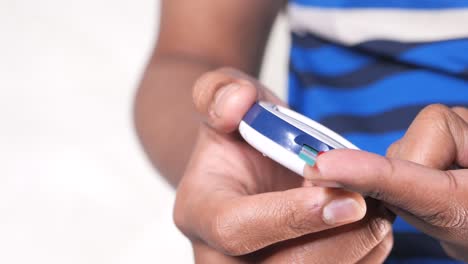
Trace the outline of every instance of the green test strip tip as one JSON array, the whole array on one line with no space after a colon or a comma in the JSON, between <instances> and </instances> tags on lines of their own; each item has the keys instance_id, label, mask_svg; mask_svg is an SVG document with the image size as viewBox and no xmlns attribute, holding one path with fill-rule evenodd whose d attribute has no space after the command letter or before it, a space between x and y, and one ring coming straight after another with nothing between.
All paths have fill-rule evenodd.
<instances>
[{"instance_id":1,"label":"green test strip tip","mask_svg":"<svg viewBox=\"0 0 468 264\"><path fill-rule=\"evenodd\" d=\"M311 166L315 165L315 161L318 154L318 151L317 151L309 146L305 145L304 145L301 150L299 154L299 157L303 160L309 165Z\"/></svg>"}]
</instances>

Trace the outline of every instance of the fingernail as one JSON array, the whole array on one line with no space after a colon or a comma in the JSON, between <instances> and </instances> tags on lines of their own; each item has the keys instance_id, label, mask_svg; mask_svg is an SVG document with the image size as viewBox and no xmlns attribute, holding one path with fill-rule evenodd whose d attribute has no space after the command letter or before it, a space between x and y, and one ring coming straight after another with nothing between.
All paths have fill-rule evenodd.
<instances>
[{"instance_id":1,"label":"fingernail","mask_svg":"<svg viewBox=\"0 0 468 264\"><path fill-rule=\"evenodd\" d=\"M226 101L229 97L234 92L240 88L240 85L237 83L231 83L229 84L224 86L219 89L218 90L215 95L213 107L214 113L217 117L221 117L223 113L223 107Z\"/></svg>"},{"instance_id":2,"label":"fingernail","mask_svg":"<svg viewBox=\"0 0 468 264\"><path fill-rule=\"evenodd\" d=\"M322 213L322 217L324 222L330 225L334 225L342 223L346 223L353 222L359 220L363 217L365 213L365 209L359 204L354 200L350 198L344 198L346 199L336 200L332 201L325 206Z\"/></svg>"},{"instance_id":3,"label":"fingernail","mask_svg":"<svg viewBox=\"0 0 468 264\"><path fill-rule=\"evenodd\" d=\"M306 167L307 174L310 174L315 176L319 176L320 174L320 172L317 164L317 160L319 156L325 153L324 151L320 151L316 156L316 159L315 159L313 164L308 163Z\"/></svg>"},{"instance_id":4,"label":"fingernail","mask_svg":"<svg viewBox=\"0 0 468 264\"><path fill-rule=\"evenodd\" d=\"M309 180L313 180L321 178L320 176L320 172L316 159L315 162L313 165L307 163L304 167L304 172L303 170L304 176L304 177L308 179Z\"/></svg>"}]
</instances>

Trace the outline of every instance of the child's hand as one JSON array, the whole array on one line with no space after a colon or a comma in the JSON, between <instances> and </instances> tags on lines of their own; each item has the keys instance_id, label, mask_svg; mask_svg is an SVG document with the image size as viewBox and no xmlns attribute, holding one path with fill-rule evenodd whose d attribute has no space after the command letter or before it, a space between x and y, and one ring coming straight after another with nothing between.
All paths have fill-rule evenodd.
<instances>
[{"instance_id":1,"label":"child's hand","mask_svg":"<svg viewBox=\"0 0 468 264\"><path fill-rule=\"evenodd\" d=\"M304 263L317 262L354 263L361 259L371 263L383 262L390 250L392 242L390 217L385 209L374 202L368 203L368 216L362 220L366 212L366 203L361 195L343 190L314 187L304 187L302 178L265 157L245 143L237 133L238 124L251 105L259 99L281 104L280 100L274 96L255 80L238 71L230 69L222 69L204 75L196 83L194 89L194 103L207 122L201 125L198 141L186 171L178 189L174 216L176 224L193 243L197 262L204 263L228 263L249 260L257 262L261 261L279 263ZM343 227L335 228L353 222L357 223ZM241 259L229 256L243 256Z\"/></svg>"},{"instance_id":2,"label":"child's hand","mask_svg":"<svg viewBox=\"0 0 468 264\"><path fill-rule=\"evenodd\" d=\"M388 151L388 158L364 152L348 150L335 150L320 156L317 161L317 168L306 168L306 176L312 179L341 185L347 189L360 192L376 199L384 201L391 210L425 233L439 240L448 254L461 260L468 261L468 168L468 108L456 108L452 109L439 105L434 105L426 108L419 114L403 138L392 145ZM466 169L452 169L458 167Z\"/></svg>"}]
</instances>

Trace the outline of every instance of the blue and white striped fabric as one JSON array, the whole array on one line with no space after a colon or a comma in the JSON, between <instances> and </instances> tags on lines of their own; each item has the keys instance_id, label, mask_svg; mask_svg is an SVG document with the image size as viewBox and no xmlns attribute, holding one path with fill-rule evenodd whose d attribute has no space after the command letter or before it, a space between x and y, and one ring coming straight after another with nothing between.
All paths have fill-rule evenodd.
<instances>
[{"instance_id":1,"label":"blue and white striped fabric","mask_svg":"<svg viewBox=\"0 0 468 264\"><path fill-rule=\"evenodd\" d=\"M290 106L340 133L364 150L384 154L390 144L400 138L419 111L428 104L439 103L451 106L468 106L468 0L292 0L288 9L293 41L290 54L289 99ZM395 224L395 248L388 263L458 263L447 258L436 241L420 233L398 218Z\"/></svg>"}]
</instances>

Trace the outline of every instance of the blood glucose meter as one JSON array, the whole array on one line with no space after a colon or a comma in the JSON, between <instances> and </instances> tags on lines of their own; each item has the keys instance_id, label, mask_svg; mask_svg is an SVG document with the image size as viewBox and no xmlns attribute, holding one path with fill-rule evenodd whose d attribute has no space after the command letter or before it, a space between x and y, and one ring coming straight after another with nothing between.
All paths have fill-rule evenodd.
<instances>
[{"instance_id":1,"label":"blood glucose meter","mask_svg":"<svg viewBox=\"0 0 468 264\"><path fill-rule=\"evenodd\" d=\"M305 164L314 165L317 157L320 153L335 149L345 148L352 149L358 149L357 147L338 134L318 123L296 112L281 106L261 101L253 105L241 121L239 127L239 131L242 137L252 146L263 154L300 175L303 176L303 172Z\"/></svg>"}]
</instances>

